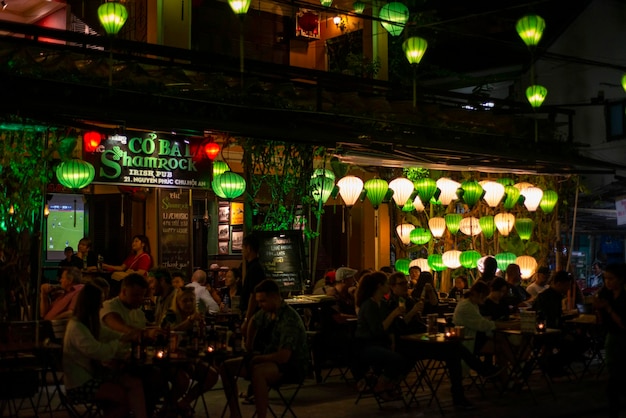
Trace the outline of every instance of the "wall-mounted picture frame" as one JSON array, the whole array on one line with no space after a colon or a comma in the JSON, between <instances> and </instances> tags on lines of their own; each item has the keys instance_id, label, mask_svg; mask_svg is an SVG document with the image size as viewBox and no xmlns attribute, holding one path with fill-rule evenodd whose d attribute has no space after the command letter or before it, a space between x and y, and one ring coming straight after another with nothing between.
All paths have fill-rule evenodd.
<instances>
[{"instance_id":1,"label":"wall-mounted picture frame","mask_svg":"<svg viewBox=\"0 0 626 418\"><path fill-rule=\"evenodd\" d=\"M218 254L221 255L228 255L229 253L229 242L227 241L223 241L225 242L218 242Z\"/></svg>"},{"instance_id":2,"label":"wall-mounted picture frame","mask_svg":"<svg viewBox=\"0 0 626 418\"><path fill-rule=\"evenodd\" d=\"M231 202L230 217L231 217L230 222L231 225L243 225L244 221L244 206L243 202Z\"/></svg>"},{"instance_id":3,"label":"wall-mounted picture frame","mask_svg":"<svg viewBox=\"0 0 626 418\"><path fill-rule=\"evenodd\" d=\"M218 225L217 229L218 231L218 241L229 241L230 239L230 228L228 224L224 224L226 225Z\"/></svg>"},{"instance_id":4,"label":"wall-mounted picture frame","mask_svg":"<svg viewBox=\"0 0 626 418\"><path fill-rule=\"evenodd\" d=\"M231 246L231 250L234 252L240 252L242 251L242 247L244 235L244 232L241 230L233 230L232 233Z\"/></svg>"},{"instance_id":5,"label":"wall-mounted picture frame","mask_svg":"<svg viewBox=\"0 0 626 418\"><path fill-rule=\"evenodd\" d=\"M226 201L226 205L222 206L222 205L218 206L218 222L221 223L229 223L230 219L230 207Z\"/></svg>"}]
</instances>

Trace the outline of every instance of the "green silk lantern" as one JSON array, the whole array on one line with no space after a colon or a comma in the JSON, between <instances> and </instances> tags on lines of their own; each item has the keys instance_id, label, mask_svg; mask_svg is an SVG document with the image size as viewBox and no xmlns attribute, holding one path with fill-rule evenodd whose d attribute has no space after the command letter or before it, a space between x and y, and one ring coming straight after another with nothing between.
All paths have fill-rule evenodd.
<instances>
[{"instance_id":1,"label":"green silk lantern","mask_svg":"<svg viewBox=\"0 0 626 418\"><path fill-rule=\"evenodd\" d=\"M509 264L511 264L515 263L517 257L514 253L506 252L501 252L503 253L496 254L495 257L497 263L498 269L502 270L500 271L505 271Z\"/></svg>"},{"instance_id":2,"label":"green silk lantern","mask_svg":"<svg viewBox=\"0 0 626 418\"><path fill-rule=\"evenodd\" d=\"M534 227L534 221L529 218L516 218L515 223L515 228L519 236L523 240L528 240L531 238Z\"/></svg>"},{"instance_id":3,"label":"green silk lantern","mask_svg":"<svg viewBox=\"0 0 626 418\"><path fill-rule=\"evenodd\" d=\"M540 206L543 212L547 214L552 212L558 200L558 195L556 191L550 190L546 190L543 194L542 198L540 202Z\"/></svg>"},{"instance_id":4,"label":"green silk lantern","mask_svg":"<svg viewBox=\"0 0 626 418\"><path fill-rule=\"evenodd\" d=\"M537 15L526 15L517 21L516 30L519 36L528 47L535 47L539 42L545 28L545 20L541 17Z\"/></svg>"},{"instance_id":5,"label":"green silk lantern","mask_svg":"<svg viewBox=\"0 0 626 418\"><path fill-rule=\"evenodd\" d=\"M460 223L463 218L464 217L460 214L446 214L445 216L445 220L446 226L449 231L451 234L455 234L459 231Z\"/></svg>"},{"instance_id":6,"label":"green silk lantern","mask_svg":"<svg viewBox=\"0 0 626 418\"><path fill-rule=\"evenodd\" d=\"M245 192L246 186L246 182L244 178L240 175L231 171L227 171L218 176L215 177L213 183L215 185L220 189L223 194L225 199L231 200L241 196ZM219 195L214 188L214 192Z\"/></svg>"},{"instance_id":7,"label":"green silk lantern","mask_svg":"<svg viewBox=\"0 0 626 418\"><path fill-rule=\"evenodd\" d=\"M479 218L479 224L481 228L483 234L485 238L490 239L492 238L496 228L495 226L494 217L490 215L489 215Z\"/></svg>"},{"instance_id":8,"label":"green silk lantern","mask_svg":"<svg viewBox=\"0 0 626 418\"><path fill-rule=\"evenodd\" d=\"M515 183L512 179L504 177L502 178L500 178L496 179L496 182L501 184L506 187L507 186L513 186Z\"/></svg>"},{"instance_id":9,"label":"green silk lantern","mask_svg":"<svg viewBox=\"0 0 626 418\"><path fill-rule=\"evenodd\" d=\"M437 190L437 186L436 181L430 178L423 178L415 181L414 186L418 193L418 195L423 203L429 202Z\"/></svg>"},{"instance_id":10,"label":"green silk lantern","mask_svg":"<svg viewBox=\"0 0 626 418\"><path fill-rule=\"evenodd\" d=\"M216 177L223 173L227 171L231 171L227 163L223 161L214 161L213 164L213 176Z\"/></svg>"},{"instance_id":11,"label":"green silk lantern","mask_svg":"<svg viewBox=\"0 0 626 418\"><path fill-rule=\"evenodd\" d=\"M125 6L117 2L107 2L99 6L97 10L98 17L101 24L109 36L110 35L116 35L121 29L125 23L128 17L128 12Z\"/></svg>"},{"instance_id":12,"label":"green silk lantern","mask_svg":"<svg viewBox=\"0 0 626 418\"><path fill-rule=\"evenodd\" d=\"M250 6L251 2L251 0L228 0L228 3L231 8L236 15L245 15L247 12Z\"/></svg>"},{"instance_id":13,"label":"green silk lantern","mask_svg":"<svg viewBox=\"0 0 626 418\"><path fill-rule=\"evenodd\" d=\"M359 0L358 0L353 3L353 11L358 14L362 14L365 9L365 3Z\"/></svg>"},{"instance_id":14,"label":"green silk lantern","mask_svg":"<svg viewBox=\"0 0 626 418\"><path fill-rule=\"evenodd\" d=\"M367 192L366 196L374 208L377 209L382 202L386 195L388 190L388 184L385 180L377 178L372 178L374 179L367 180L364 185L364 188Z\"/></svg>"},{"instance_id":15,"label":"green silk lantern","mask_svg":"<svg viewBox=\"0 0 626 418\"><path fill-rule=\"evenodd\" d=\"M95 176L95 170L92 164L82 160L75 158L70 160L60 163L55 170L57 178L60 184L71 190L76 191L89 185L93 180Z\"/></svg>"},{"instance_id":16,"label":"green silk lantern","mask_svg":"<svg viewBox=\"0 0 626 418\"><path fill-rule=\"evenodd\" d=\"M469 250L461 253L460 258L460 262L463 267L468 268L476 268L478 260L481 258L481 254L477 251L473 250Z\"/></svg>"},{"instance_id":17,"label":"green silk lantern","mask_svg":"<svg viewBox=\"0 0 626 418\"><path fill-rule=\"evenodd\" d=\"M401 272L406 275L410 274L409 273L410 264L411 260L406 258L396 259L395 267L396 271Z\"/></svg>"},{"instance_id":18,"label":"green silk lantern","mask_svg":"<svg viewBox=\"0 0 626 418\"><path fill-rule=\"evenodd\" d=\"M315 201L319 203L325 204L329 198L335 186L333 178L321 176L312 177L310 181L311 191L312 196Z\"/></svg>"},{"instance_id":19,"label":"green silk lantern","mask_svg":"<svg viewBox=\"0 0 626 418\"><path fill-rule=\"evenodd\" d=\"M423 245L427 243L431 240L432 236L429 230L419 227L412 230L410 234L410 240L412 244L419 245Z\"/></svg>"},{"instance_id":20,"label":"green silk lantern","mask_svg":"<svg viewBox=\"0 0 626 418\"><path fill-rule=\"evenodd\" d=\"M536 108L540 107L544 101L547 95L548 91L544 86L538 85L530 85L526 90L526 96L532 108Z\"/></svg>"},{"instance_id":21,"label":"green silk lantern","mask_svg":"<svg viewBox=\"0 0 626 418\"><path fill-rule=\"evenodd\" d=\"M482 186L478 182L474 181L466 181L461 184L461 188L463 191L462 197L465 203L470 207L474 206L482 197L484 191Z\"/></svg>"},{"instance_id":22,"label":"green silk lantern","mask_svg":"<svg viewBox=\"0 0 626 418\"><path fill-rule=\"evenodd\" d=\"M212 181L211 185L212 185L213 192L219 197L223 199L225 199L227 198L222 189L221 188L220 184L217 182L216 183L216 178L220 176L216 176Z\"/></svg>"},{"instance_id":23,"label":"green silk lantern","mask_svg":"<svg viewBox=\"0 0 626 418\"><path fill-rule=\"evenodd\" d=\"M330 7L332 4L332 0L320 0L321 5L325 7Z\"/></svg>"},{"instance_id":24,"label":"green silk lantern","mask_svg":"<svg viewBox=\"0 0 626 418\"><path fill-rule=\"evenodd\" d=\"M411 37L402 42L402 48L409 63L412 64L419 64L426 51L428 44L426 40L422 38L418 37Z\"/></svg>"},{"instance_id":25,"label":"green silk lantern","mask_svg":"<svg viewBox=\"0 0 626 418\"><path fill-rule=\"evenodd\" d=\"M504 201L503 205L505 209L509 210L513 209L518 202L520 197L520 190L513 186L505 186L505 195L506 197Z\"/></svg>"},{"instance_id":26,"label":"green silk lantern","mask_svg":"<svg viewBox=\"0 0 626 418\"><path fill-rule=\"evenodd\" d=\"M626 75L625 73L622 77L621 82L622 88L623 86L624 91L626 91Z\"/></svg>"},{"instance_id":27,"label":"green silk lantern","mask_svg":"<svg viewBox=\"0 0 626 418\"><path fill-rule=\"evenodd\" d=\"M330 178L335 181L336 177L333 171L328 169L320 168L317 169L315 169L311 177L312 178L316 177L323 176Z\"/></svg>"},{"instance_id":28,"label":"green silk lantern","mask_svg":"<svg viewBox=\"0 0 626 418\"><path fill-rule=\"evenodd\" d=\"M411 212L416 209L415 208L412 200L409 199L401 208L402 212Z\"/></svg>"},{"instance_id":29,"label":"green silk lantern","mask_svg":"<svg viewBox=\"0 0 626 418\"><path fill-rule=\"evenodd\" d=\"M442 271L446 269L447 268L444 263L443 260L443 256L440 254L432 254L427 257L429 267L434 271Z\"/></svg>"},{"instance_id":30,"label":"green silk lantern","mask_svg":"<svg viewBox=\"0 0 626 418\"><path fill-rule=\"evenodd\" d=\"M393 36L397 36L401 34L409 17L409 10L403 3L397 2L389 2L380 9L379 16L381 20L381 25Z\"/></svg>"}]
</instances>

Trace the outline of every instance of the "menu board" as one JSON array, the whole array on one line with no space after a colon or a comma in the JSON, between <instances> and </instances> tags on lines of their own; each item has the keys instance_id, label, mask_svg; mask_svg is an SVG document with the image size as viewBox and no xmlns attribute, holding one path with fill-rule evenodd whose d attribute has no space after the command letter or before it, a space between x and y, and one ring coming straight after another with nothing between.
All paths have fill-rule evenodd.
<instances>
[{"instance_id":1,"label":"menu board","mask_svg":"<svg viewBox=\"0 0 626 418\"><path fill-rule=\"evenodd\" d=\"M301 231L258 231L253 234L259 237L260 245L259 256L259 260L263 267L267 278L270 278L276 281L283 292L294 292L301 293L304 289L303 285L308 274L305 257L303 239Z\"/></svg>"},{"instance_id":2,"label":"menu board","mask_svg":"<svg viewBox=\"0 0 626 418\"><path fill-rule=\"evenodd\" d=\"M160 266L170 269L182 270L188 278L191 276L192 261L190 220L192 219L192 208L190 204L190 191L187 189L158 189L159 192L158 197L159 259Z\"/></svg>"}]
</instances>

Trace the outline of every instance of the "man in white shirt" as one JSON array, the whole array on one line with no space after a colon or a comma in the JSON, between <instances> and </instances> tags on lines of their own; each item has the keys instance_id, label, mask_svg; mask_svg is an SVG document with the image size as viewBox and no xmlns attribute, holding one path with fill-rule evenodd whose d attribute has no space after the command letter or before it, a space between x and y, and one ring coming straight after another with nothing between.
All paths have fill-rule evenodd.
<instances>
[{"instance_id":1,"label":"man in white shirt","mask_svg":"<svg viewBox=\"0 0 626 418\"><path fill-rule=\"evenodd\" d=\"M191 287L194 289L198 311L203 314L207 312L213 314L219 312L219 305L210 294L206 287L206 283L207 275L203 270L199 269L192 274L191 281L186 287Z\"/></svg>"},{"instance_id":2,"label":"man in white shirt","mask_svg":"<svg viewBox=\"0 0 626 418\"><path fill-rule=\"evenodd\" d=\"M547 283L550 275L550 269L545 266L541 266L537 271L535 275L535 280L531 284L527 286L526 291L531 295L532 299L536 299L537 295L545 290L549 287Z\"/></svg>"}]
</instances>

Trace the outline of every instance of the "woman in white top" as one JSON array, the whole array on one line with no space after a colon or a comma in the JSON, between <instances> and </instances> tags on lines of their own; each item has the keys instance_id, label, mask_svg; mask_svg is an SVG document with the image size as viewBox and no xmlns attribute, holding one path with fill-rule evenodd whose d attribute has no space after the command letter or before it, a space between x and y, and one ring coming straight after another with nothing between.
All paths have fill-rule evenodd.
<instances>
[{"instance_id":1,"label":"woman in white top","mask_svg":"<svg viewBox=\"0 0 626 418\"><path fill-rule=\"evenodd\" d=\"M114 332L100 326L99 312L104 297L102 289L88 282L78 295L73 317L69 320L64 337L63 350L63 362L64 382L68 397L75 402L103 402L106 418L120 418L127 417L132 409L135 418L147 418L143 388L140 380L126 375L113 377L108 375L102 363L112 360L124 351L128 354L130 350L124 350L123 343L130 341L131 334L106 335ZM100 338L111 341L101 343Z\"/></svg>"}]
</instances>

